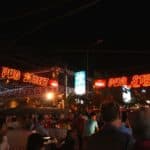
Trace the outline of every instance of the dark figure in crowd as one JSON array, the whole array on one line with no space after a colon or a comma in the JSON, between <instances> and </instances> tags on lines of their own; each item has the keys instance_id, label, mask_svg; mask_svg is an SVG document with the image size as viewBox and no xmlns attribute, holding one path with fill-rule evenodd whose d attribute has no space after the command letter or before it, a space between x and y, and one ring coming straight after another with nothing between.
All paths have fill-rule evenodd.
<instances>
[{"instance_id":1,"label":"dark figure in crowd","mask_svg":"<svg viewBox=\"0 0 150 150\"><path fill-rule=\"evenodd\" d=\"M97 133L90 137L89 138L85 147L86 150L113 150L111 149L118 150L128 150L132 147L130 142L131 140L129 135L121 132L119 130L120 125L121 127L120 113L119 109L119 105L114 102L108 102L104 104L102 104L101 111L101 115L103 119L104 123L104 125L102 129Z\"/></svg>"},{"instance_id":2,"label":"dark figure in crowd","mask_svg":"<svg viewBox=\"0 0 150 150\"><path fill-rule=\"evenodd\" d=\"M133 131L133 135L136 141L135 144L134 150L150 150L150 108L146 108L141 110L140 110L132 113L131 116L133 116L131 122L132 122L131 124Z\"/></svg>"},{"instance_id":3,"label":"dark figure in crowd","mask_svg":"<svg viewBox=\"0 0 150 150\"><path fill-rule=\"evenodd\" d=\"M0 150L9 150L9 146L7 136L6 137L7 129L6 122L5 118L1 117L0 118Z\"/></svg>"},{"instance_id":4,"label":"dark figure in crowd","mask_svg":"<svg viewBox=\"0 0 150 150\"><path fill-rule=\"evenodd\" d=\"M77 132L78 139L79 143L79 149L81 150L82 149L83 139L82 141L83 137L84 128L86 120L85 120L83 115L80 111L77 115L78 116L75 116L73 121L72 128L76 130Z\"/></svg>"},{"instance_id":5,"label":"dark figure in crowd","mask_svg":"<svg viewBox=\"0 0 150 150\"><path fill-rule=\"evenodd\" d=\"M127 113L128 112L124 111L120 114L123 114L121 115L122 121L121 119L122 122L121 127L119 129L121 132L129 134L131 137L132 135L132 128L131 130L128 118Z\"/></svg>"},{"instance_id":6,"label":"dark figure in crowd","mask_svg":"<svg viewBox=\"0 0 150 150\"><path fill-rule=\"evenodd\" d=\"M44 129L43 120L44 120L42 115L41 114L38 118L38 119L35 126L35 130L43 136L49 136L49 133L47 129L45 127Z\"/></svg>"},{"instance_id":7,"label":"dark figure in crowd","mask_svg":"<svg viewBox=\"0 0 150 150\"><path fill-rule=\"evenodd\" d=\"M65 139L63 144L62 145L62 146L60 150L75 150L79 149L77 148L78 144L77 141L78 143L77 139L78 141L77 132L76 130L68 130L67 135Z\"/></svg>"},{"instance_id":8,"label":"dark figure in crowd","mask_svg":"<svg viewBox=\"0 0 150 150\"><path fill-rule=\"evenodd\" d=\"M28 137L26 150L44 150L44 141L43 137L39 134L38 133L34 133L32 134Z\"/></svg>"}]
</instances>

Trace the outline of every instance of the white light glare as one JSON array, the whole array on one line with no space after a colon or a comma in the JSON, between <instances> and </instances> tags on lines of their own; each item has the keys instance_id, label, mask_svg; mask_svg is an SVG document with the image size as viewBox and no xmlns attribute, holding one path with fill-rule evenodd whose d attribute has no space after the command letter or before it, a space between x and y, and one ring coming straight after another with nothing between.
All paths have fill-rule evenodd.
<instances>
[{"instance_id":1,"label":"white light glare","mask_svg":"<svg viewBox=\"0 0 150 150\"><path fill-rule=\"evenodd\" d=\"M122 87L123 92L122 93L123 101L126 103L130 103L131 101L131 92L129 87L125 85Z\"/></svg>"},{"instance_id":2,"label":"white light glare","mask_svg":"<svg viewBox=\"0 0 150 150\"><path fill-rule=\"evenodd\" d=\"M144 89L141 90L142 93L146 93L146 90Z\"/></svg>"},{"instance_id":3,"label":"white light glare","mask_svg":"<svg viewBox=\"0 0 150 150\"><path fill-rule=\"evenodd\" d=\"M84 101L82 100L79 102L82 104L84 104Z\"/></svg>"},{"instance_id":4,"label":"white light glare","mask_svg":"<svg viewBox=\"0 0 150 150\"><path fill-rule=\"evenodd\" d=\"M146 100L146 103L149 104L150 104L150 100Z\"/></svg>"}]
</instances>

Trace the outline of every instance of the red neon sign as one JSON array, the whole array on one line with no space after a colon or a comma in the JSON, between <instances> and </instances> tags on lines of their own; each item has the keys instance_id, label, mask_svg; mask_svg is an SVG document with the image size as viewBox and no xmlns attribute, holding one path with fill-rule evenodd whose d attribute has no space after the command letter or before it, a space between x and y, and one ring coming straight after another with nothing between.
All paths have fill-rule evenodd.
<instances>
[{"instance_id":1,"label":"red neon sign","mask_svg":"<svg viewBox=\"0 0 150 150\"><path fill-rule=\"evenodd\" d=\"M131 86L131 87L136 88L142 87L146 87L150 86L150 74L145 74L141 75L135 75L132 77Z\"/></svg>"},{"instance_id":2,"label":"red neon sign","mask_svg":"<svg viewBox=\"0 0 150 150\"><path fill-rule=\"evenodd\" d=\"M102 88L106 87L106 80L96 80L94 83L94 87L97 88Z\"/></svg>"},{"instance_id":3,"label":"red neon sign","mask_svg":"<svg viewBox=\"0 0 150 150\"><path fill-rule=\"evenodd\" d=\"M49 80L49 85L56 88L58 87L58 81L56 80Z\"/></svg>"},{"instance_id":4,"label":"red neon sign","mask_svg":"<svg viewBox=\"0 0 150 150\"><path fill-rule=\"evenodd\" d=\"M109 78L108 81L108 87L117 87L125 85L127 85L127 79L128 81L127 77L119 77L115 78Z\"/></svg>"},{"instance_id":5,"label":"red neon sign","mask_svg":"<svg viewBox=\"0 0 150 150\"><path fill-rule=\"evenodd\" d=\"M23 80L23 82L26 82L38 85L43 86L47 86L48 84L48 80L50 79L42 77L35 75L31 73L24 73Z\"/></svg>"},{"instance_id":6,"label":"red neon sign","mask_svg":"<svg viewBox=\"0 0 150 150\"><path fill-rule=\"evenodd\" d=\"M139 83L140 79L140 76L138 75L134 75L132 78L130 86L133 88L139 88L140 86L140 81Z\"/></svg>"},{"instance_id":7,"label":"red neon sign","mask_svg":"<svg viewBox=\"0 0 150 150\"><path fill-rule=\"evenodd\" d=\"M29 72L23 73L21 75L21 71L14 69L6 67L2 67L1 73L0 77L4 79L7 79L20 80L22 75L22 78L23 76L22 81L25 82L38 85L40 86L44 86L44 87L48 86L49 82L49 78L41 77L36 75L32 73L27 73ZM58 83L56 80L54 83L54 81L50 84L54 87L58 87Z\"/></svg>"},{"instance_id":8,"label":"red neon sign","mask_svg":"<svg viewBox=\"0 0 150 150\"><path fill-rule=\"evenodd\" d=\"M4 78L16 80L20 80L21 76L21 72L18 70L6 67L2 67L2 70L1 77Z\"/></svg>"},{"instance_id":9,"label":"red neon sign","mask_svg":"<svg viewBox=\"0 0 150 150\"><path fill-rule=\"evenodd\" d=\"M143 77L142 81L141 79L143 87L147 87L150 86L150 74L146 74L141 76Z\"/></svg>"},{"instance_id":10,"label":"red neon sign","mask_svg":"<svg viewBox=\"0 0 150 150\"><path fill-rule=\"evenodd\" d=\"M112 87L119 87L125 85L129 86L131 88L149 87L150 85L150 74L143 74L139 75L134 75L130 77L131 78L125 76L121 77L114 78L110 78L107 80L107 84L106 85L106 80L96 80L94 84L94 87L105 87L107 86L111 88ZM103 82L101 81L105 81L105 85Z\"/></svg>"}]
</instances>

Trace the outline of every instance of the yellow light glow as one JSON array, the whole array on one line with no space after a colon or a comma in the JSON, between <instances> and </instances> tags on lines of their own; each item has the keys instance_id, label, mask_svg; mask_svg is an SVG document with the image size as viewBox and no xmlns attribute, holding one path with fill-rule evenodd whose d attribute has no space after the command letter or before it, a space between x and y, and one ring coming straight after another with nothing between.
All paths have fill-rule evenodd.
<instances>
[{"instance_id":1,"label":"yellow light glow","mask_svg":"<svg viewBox=\"0 0 150 150\"><path fill-rule=\"evenodd\" d=\"M54 95L55 96L53 92L48 92L46 95L46 99L49 100L50 100L54 99Z\"/></svg>"},{"instance_id":2,"label":"yellow light glow","mask_svg":"<svg viewBox=\"0 0 150 150\"><path fill-rule=\"evenodd\" d=\"M9 105L10 105L10 108L16 108L18 105L17 101L13 100L12 100Z\"/></svg>"}]
</instances>

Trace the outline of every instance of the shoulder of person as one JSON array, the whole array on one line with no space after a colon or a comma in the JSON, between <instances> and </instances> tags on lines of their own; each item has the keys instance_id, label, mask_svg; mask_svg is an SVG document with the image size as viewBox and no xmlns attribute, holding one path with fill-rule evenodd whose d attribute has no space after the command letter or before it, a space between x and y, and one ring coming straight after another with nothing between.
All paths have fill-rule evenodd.
<instances>
[{"instance_id":1,"label":"shoulder of person","mask_svg":"<svg viewBox=\"0 0 150 150\"><path fill-rule=\"evenodd\" d=\"M0 150L9 150L9 146L7 136L3 136L3 137L2 141L0 145Z\"/></svg>"}]
</instances>

